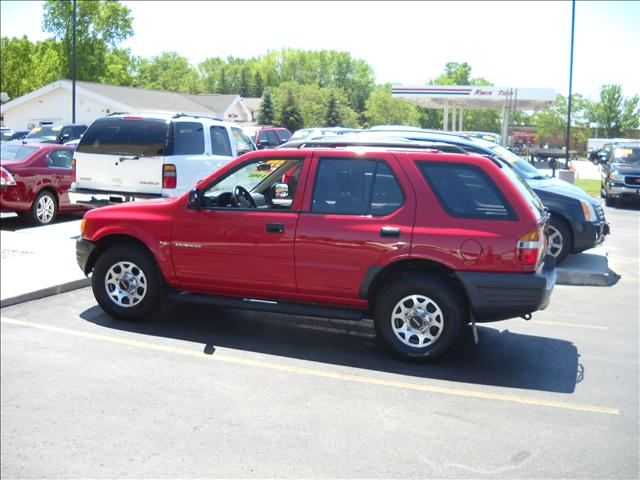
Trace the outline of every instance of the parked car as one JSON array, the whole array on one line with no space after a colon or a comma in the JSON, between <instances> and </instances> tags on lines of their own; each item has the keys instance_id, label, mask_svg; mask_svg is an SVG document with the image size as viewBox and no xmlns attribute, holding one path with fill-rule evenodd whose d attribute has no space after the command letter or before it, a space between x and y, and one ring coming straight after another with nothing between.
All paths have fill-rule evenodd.
<instances>
[{"instance_id":1,"label":"parked car","mask_svg":"<svg viewBox=\"0 0 640 480\"><path fill-rule=\"evenodd\" d=\"M72 124L68 125L45 125L33 128L23 139L23 143L55 143L62 144L66 142L80 138L87 129L87 126L82 124Z\"/></svg>"},{"instance_id":2,"label":"parked car","mask_svg":"<svg viewBox=\"0 0 640 480\"><path fill-rule=\"evenodd\" d=\"M393 353L410 360L429 360L445 356L459 344L467 324L523 316L547 306L555 281L552 256L545 254L548 217L539 202L508 167L477 155L439 152L432 144L426 148L383 143L352 147L348 141L341 144L319 144L311 148L291 148L253 152L236 159L198 183L194 189L180 197L93 209L85 215L77 248L78 265L91 279L94 296L104 311L116 318L134 320L152 314L168 291L169 299L253 310L348 319L373 318L378 335Z\"/></svg>"},{"instance_id":3,"label":"parked car","mask_svg":"<svg viewBox=\"0 0 640 480\"><path fill-rule=\"evenodd\" d=\"M30 132L27 130L19 130L3 129L0 135L0 143L6 142L8 141L19 140L25 137Z\"/></svg>"},{"instance_id":4,"label":"parked car","mask_svg":"<svg viewBox=\"0 0 640 480\"><path fill-rule=\"evenodd\" d=\"M556 259L557 264L562 263L570 253L578 253L602 244L610 231L603 208L597 198L592 197L575 185L544 175L537 169L519 156L502 146L486 140L447 133L426 131L418 132L411 129L405 132L395 129L390 131L379 130L354 134L352 138L361 138L367 136L402 138L418 141L435 141L459 146L469 152L494 158L510 167L536 194L551 214L549 251Z\"/></svg>"},{"instance_id":5,"label":"parked car","mask_svg":"<svg viewBox=\"0 0 640 480\"><path fill-rule=\"evenodd\" d=\"M0 146L0 209L4 212L15 212L22 216L28 216L34 223L42 225L52 222L55 218L58 212L81 211L82 207L69 203L68 190L71 184L71 165L74 148L53 144L37 144L5 143Z\"/></svg>"},{"instance_id":6,"label":"parked car","mask_svg":"<svg viewBox=\"0 0 640 480\"><path fill-rule=\"evenodd\" d=\"M275 148L288 140L292 136L289 130L283 127L260 127L256 126L254 127L243 127L243 131L249 136L258 149Z\"/></svg>"},{"instance_id":7,"label":"parked car","mask_svg":"<svg viewBox=\"0 0 640 480\"><path fill-rule=\"evenodd\" d=\"M459 132L463 135L470 137L479 138L493 142L497 144L501 144L501 135L493 132L469 131L465 131L463 132Z\"/></svg>"},{"instance_id":8,"label":"parked car","mask_svg":"<svg viewBox=\"0 0 640 480\"><path fill-rule=\"evenodd\" d=\"M120 203L131 199L178 196L187 191L196 183L241 154L255 150L254 143L237 126L210 117L162 114L124 114L120 113L97 119L82 137L74 155L72 201L93 207L113 203Z\"/></svg>"},{"instance_id":9,"label":"parked car","mask_svg":"<svg viewBox=\"0 0 640 480\"><path fill-rule=\"evenodd\" d=\"M313 139L320 138L324 136L333 135L342 135L354 132L358 130L356 129L341 127L322 127L320 128L305 128L297 130L291 137L288 141L295 141Z\"/></svg>"},{"instance_id":10,"label":"parked car","mask_svg":"<svg viewBox=\"0 0 640 480\"><path fill-rule=\"evenodd\" d=\"M605 200L606 206L615 206L619 199L633 199L640 202L640 142L636 143L620 143L613 145L609 152L608 157L601 161L601 195Z\"/></svg>"}]
</instances>

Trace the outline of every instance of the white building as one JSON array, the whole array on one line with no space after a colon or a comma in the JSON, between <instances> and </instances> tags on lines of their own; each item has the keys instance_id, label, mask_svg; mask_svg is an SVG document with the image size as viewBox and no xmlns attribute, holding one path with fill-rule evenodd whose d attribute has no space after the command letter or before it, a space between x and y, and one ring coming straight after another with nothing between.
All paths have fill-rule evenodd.
<instances>
[{"instance_id":1,"label":"white building","mask_svg":"<svg viewBox=\"0 0 640 480\"><path fill-rule=\"evenodd\" d=\"M246 106L242 97L235 95L188 94L78 81L76 85L76 123L90 124L98 118L117 112L180 113L218 117L226 121L238 122L244 124L255 124L255 104L261 99L246 99L252 108ZM58 124L72 123L72 82L68 80L59 80L1 105L2 124L14 129L28 129L38 125L51 123Z\"/></svg>"}]
</instances>

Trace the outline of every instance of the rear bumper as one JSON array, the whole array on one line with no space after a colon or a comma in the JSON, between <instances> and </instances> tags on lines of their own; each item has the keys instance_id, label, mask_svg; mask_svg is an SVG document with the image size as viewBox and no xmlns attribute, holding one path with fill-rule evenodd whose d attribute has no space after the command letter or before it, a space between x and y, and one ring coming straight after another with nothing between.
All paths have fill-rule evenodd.
<instances>
[{"instance_id":1,"label":"rear bumper","mask_svg":"<svg viewBox=\"0 0 640 480\"><path fill-rule=\"evenodd\" d=\"M547 255L541 268L536 273L495 273L473 272L457 272L458 277L462 283L466 291L475 321L480 322L488 322L513 318L546 308L549 303L552 291L556 281L555 260L551 255Z\"/></svg>"},{"instance_id":2,"label":"rear bumper","mask_svg":"<svg viewBox=\"0 0 640 480\"><path fill-rule=\"evenodd\" d=\"M73 204L86 206L92 208L122 203L136 199L162 198L162 194L143 194L132 192L113 192L97 190L74 188L68 191L70 202Z\"/></svg>"}]
</instances>

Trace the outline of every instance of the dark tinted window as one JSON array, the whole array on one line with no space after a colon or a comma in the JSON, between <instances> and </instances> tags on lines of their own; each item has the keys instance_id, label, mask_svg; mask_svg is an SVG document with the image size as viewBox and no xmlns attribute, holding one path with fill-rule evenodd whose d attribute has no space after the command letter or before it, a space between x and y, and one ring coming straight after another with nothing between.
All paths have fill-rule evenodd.
<instances>
[{"instance_id":1,"label":"dark tinted window","mask_svg":"<svg viewBox=\"0 0 640 480\"><path fill-rule=\"evenodd\" d=\"M371 204L371 214L375 216L380 216L387 215L398 209L401 205L404 199L402 191L393 174L386 163L378 161L375 176Z\"/></svg>"},{"instance_id":2,"label":"dark tinted window","mask_svg":"<svg viewBox=\"0 0 640 480\"><path fill-rule=\"evenodd\" d=\"M474 166L444 163L419 162L418 165L422 174L429 184L443 207L451 216L482 219L490 218L501 219L513 219L515 216L508 203L500 191L490 178L479 168Z\"/></svg>"},{"instance_id":3,"label":"dark tinted window","mask_svg":"<svg viewBox=\"0 0 640 480\"><path fill-rule=\"evenodd\" d=\"M270 146L276 146L280 145L280 142L275 132L270 130L269 131L265 131L261 133L260 137L260 141L262 141L265 139L269 140L268 141Z\"/></svg>"},{"instance_id":4,"label":"dark tinted window","mask_svg":"<svg viewBox=\"0 0 640 480\"><path fill-rule=\"evenodd\" d=\"M285 141L289 139L291 137L291 133L288 130L284 129L280 129L282 130L277 130L277 133L281 140Z\"/></svg>"},{"instance_id":5,"label":"dark tinted window","mask_svg":"<svg viewBox=\"0 0 640 480\"><path fill-rule=\"evenodd\" d=\"M227 131L225 127L221 126L212 126L210 129L212 152L213 155L232 156L232 152L230 143Z\"/></svg>"},{"instance_id":6,"label":"dark tinted window","mask_svg":"<svg viewBox=\"0 0 640 480\"><path fill-rule=\"evenodd\" d=\"M174 145L174 155L204 154L204 135L202 123L192 122L176 122L174 129L175 134Z\"/></svg>"},{"instance_id":7,"label":"dark tinted window","mask_svg":"<svg viewBox=\"0 0 640 480\"><path fill-rule=\"evenodd\" d=\"M312 212L360 215L385 215L397 209L403 201L402 191L389 168L384 162L366 159L320 159L315 185L312 206Z\"/></svg>"},{"instance_id":8,"label":"dark tinted window","mask_svg":"<svg viewBox=\"0 0 640 480\"><path fill-rule=\"evenodd\" d=\"M107 117L95 121L84 134L78 146L77 151L83 153L132 155L145 156L163 155L165 151L167 132L167 123L161 120L147 119L132 119Z\"/></svg>"},{"instance_id":9,"label":"dark tinted window","mask_svg":"<svg viewBox=\"0 0 640 480\"><path fill-rule=\"evenodd\" d=\"M55 168L63 168L70 169L73 154L73 150L55 150L51 152L48 161L48 166Z\"/></svg>"}]
</instances>

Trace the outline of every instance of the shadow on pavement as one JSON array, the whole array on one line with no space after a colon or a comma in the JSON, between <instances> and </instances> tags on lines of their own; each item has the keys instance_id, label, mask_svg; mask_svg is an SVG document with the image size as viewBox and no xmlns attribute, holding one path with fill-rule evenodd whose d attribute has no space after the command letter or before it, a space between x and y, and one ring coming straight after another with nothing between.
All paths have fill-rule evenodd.
<instances>
[{"instance_id":1,"label":"shadow on pavement","mask_svg":"<svg viewBox=\"0 0 640 480\"><path fill-rule=\"evenodd\" d=\"M175 303L167 305L161 312L142 322L126 322L113 319L96 306L85 310L80 317L102 327L158 337L170 338L202 344L203 352L213 355L219 347L317 362L430 379L562 393L573 393L577 380L584 376L577 349L571 342L550 338L519 334L491 326L478 326L479 344L475 346L470 329L458 351L450 358L431 364L413 364L394 359L376 340L371 322L340 322L324 319L270 314Z\"/></svg>"},{"instance_id":2,"label":"shadow on pavement","mask_svg":"<svg viewBox=\"0 0 640 480\"><path fill-rule=\"evenodd\" d=\"M11 216L2 214L4 215L0 219L0 229L7 231L18 231L39 226L32 221L31 221L28 216L16 216L18 215ZM77 220L81 220L85 212L75 212L73 213L68 213L58 214L51 225L55 224L68 222Z\"/></svg>"}]
</instances>

